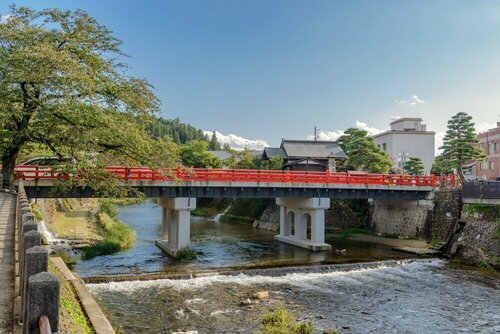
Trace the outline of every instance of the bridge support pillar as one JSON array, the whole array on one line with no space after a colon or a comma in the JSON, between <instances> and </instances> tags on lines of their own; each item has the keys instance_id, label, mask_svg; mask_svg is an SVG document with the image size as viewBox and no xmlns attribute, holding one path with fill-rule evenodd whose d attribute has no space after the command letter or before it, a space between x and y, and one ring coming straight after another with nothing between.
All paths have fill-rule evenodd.
<instances>
[{"instance_id":1,"label":"bridge support pillar","mask_svg":"<svg viewBox=\"0 0 500 334\"><path fill-rule=\"evenodd\" d=\"M330 198L276 198L277 205L280 206L280 234L275 236L275 239L279 241L314 251L322 251L331 249L331 245L325 243L325 210L330 207Z\"/></svg>"},{"instance_id":2,"label":"bridge support pillar","mask_svg":"<svg viewBox=\"0 0 500 334\"><path fill-rule=\"evenodd\" d=\"M176 257L178 249L190 247L190 213L192 209L196 208L196 198L160 198L159 203L163 210L162 219L162 239L156 241L156 246L171 256Z\"/></svg>"}]
</instances>

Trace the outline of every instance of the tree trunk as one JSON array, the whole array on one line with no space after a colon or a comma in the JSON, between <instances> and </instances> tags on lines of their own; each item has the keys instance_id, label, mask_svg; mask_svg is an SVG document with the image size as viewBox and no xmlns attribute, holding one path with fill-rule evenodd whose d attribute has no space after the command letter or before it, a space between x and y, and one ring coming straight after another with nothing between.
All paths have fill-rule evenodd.
<instances>
[{"instance_id":1,"label":"tree trunk","mask_svg":"<svg viewBox=\"0 0 500 334\"><path fill-rule=\"evenodd\" d=\"M2 158L2 172L3 182L2 188L9 189L13 188L14 169L16 164L17 157L21 147L10 147L5 153Z\"/></svg>"}]
</instances>

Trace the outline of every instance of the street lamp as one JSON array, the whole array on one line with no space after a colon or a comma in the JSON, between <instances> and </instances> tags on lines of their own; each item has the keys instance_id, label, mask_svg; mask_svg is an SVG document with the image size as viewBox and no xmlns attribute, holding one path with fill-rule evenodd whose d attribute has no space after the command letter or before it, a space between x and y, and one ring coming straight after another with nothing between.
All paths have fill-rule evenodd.
<instances>
[{"instance_id":1,"label":"street lamp","mask_svg":"<svg viewBox=\"0 0 500 334\"><path fill-rule=\"evenodd\" d=\"M409 156L409 153L407 152L401 152L399 153L398 154L398 161L401 161L402 163L402 165L403 175L405 171L405 164Z\"/></svg>"}]
</instances>

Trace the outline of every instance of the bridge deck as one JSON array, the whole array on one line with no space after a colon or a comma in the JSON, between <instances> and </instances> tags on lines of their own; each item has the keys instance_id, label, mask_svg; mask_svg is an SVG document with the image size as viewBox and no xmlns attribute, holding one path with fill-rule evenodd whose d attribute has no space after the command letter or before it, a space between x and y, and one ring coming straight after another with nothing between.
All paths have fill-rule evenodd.
<instances>
[{"instance_id":1,"label":"bridge deck","mask_svg":"<svg viewBox=\"0 0 500 334\"><path fill-rule=\"evenodd\" d=\"M192 169L165 169L158 171L145 168L113 167L106 167L108 172L119 177L123 183L138 189L143 192L149 197L266 197L270 198L283 197L311 197L356 198L405 199L420 199L437 187L455 187L455 180L453 176L419 176L388 174L343 173L317 172L307 172L272 170ZM51 197L50 192L55 182L67 179L69 177L49 167L18 166L16 170L16 178L24 180L24 184L29 197ZM92 190L81 186L71 194L67 194L68 197L85 197L92 196Z\"/></svg>"},{"instance_id":2,"label":"bridge deck","mask_svg":"<svg viewBox=\"0 0 500 334\"><path fill-rule=\"evenodd\" d=\"M13 329L15 282L15 213L16 199L15 195L10 194L0 191L0 333L11 333Z\"/></svg>"}]
</instances>

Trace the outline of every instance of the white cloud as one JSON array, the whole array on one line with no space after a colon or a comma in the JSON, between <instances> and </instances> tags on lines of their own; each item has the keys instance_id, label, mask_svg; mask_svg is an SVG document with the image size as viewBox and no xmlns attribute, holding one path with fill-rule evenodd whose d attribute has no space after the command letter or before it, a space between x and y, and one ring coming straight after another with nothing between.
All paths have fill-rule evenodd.
<instances>
[{"instance_id":1,"label":"white cloud","mask_svg":"<svg viewBox=\"0 0 500 334\"><path fill-rule=\"evenodd\" d=\"M330 131L326 132L320 131L318 135L320 141L321 140L329 140L334 141L344 134L344 130L333 130L335 131ZM364 122L360 121L357 120L355 123L355 127L359 129L367 131L368 135L372 136L377 134L383 132L383 130L368 126L368 124ZM306 139L313 140L315 136L308 136L308 138Z\"/></svg>"},{"instance_id":2,"label":"white cloud","mask_svg":"<svg viewBox=\"0 0 500 334\"><path fill-rule=\"evenodd\" d=\"M483 122L475 124L475 128L477 133L480 133L485 132L491 129L496 128L496 123L492 123Z\"/></svg>"},{"instance_id":3,"label":"white cloud","mask_svg":"<svg viewBox=\"0 0 500 334\"><path fill-rule=\"evenodd\" d=\"M227 143L232 148L238 150L242 150L246 148L253 150L262 150L270 145L266 141L257 139L254 140L245 138L232 134L225 135L215 130L215 132L218 142L222 144L222 145ZM205 135L206 135L210 138L212 135L213 131L203 131Z\"/></svg>"},{"instance_id":4,"label":"white cloud","mask_svg":"<svg viewBox=\"0 0 500 334\"><path fill-rule=\"evenodd\" d=\"M399 100L395 100L394 99L395 103L403 104L407 104L411 106L414 106L419 104L423 104L426 102L420 98L416 95L412 95L410 99L406 100L401 99Z\"/></svg>"},{"instance_id":5,"label":"white cloud","mask_svg":"<svg viewBox=\"0 0 500 334\"><path fill-rule=\"evenodd\" d=\"M0 24L4 24L8 22L9 18L11 18L11 15L7 14L8 15L0 15Z\"/></svg>"}]
</instances>

